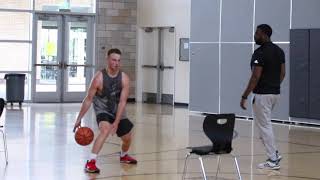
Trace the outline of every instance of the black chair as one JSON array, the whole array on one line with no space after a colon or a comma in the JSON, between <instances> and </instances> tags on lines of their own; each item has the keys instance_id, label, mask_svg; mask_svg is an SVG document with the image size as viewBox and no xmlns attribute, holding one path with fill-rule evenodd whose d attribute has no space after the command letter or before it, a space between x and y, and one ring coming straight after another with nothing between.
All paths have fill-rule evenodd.
<instances>
[{"instance_id":1,"label":"black chair","mask_svg":"<svg viewBox=\"0 0 320 180\"><path fill-rule=\"evenodd\" d=\"M8 156L7 145L6 140L5 123L5 108L4 110L5 103L4 99L0 98L0 132L2 133L3 141L4 152L5 154L6 164L8 164Z\"/></svg>"},{"instance_id":2,"label":"black chair","mask_svg":"<svg viewBox=\"0 0 320 180\"><path fill-rule=\"evenodd\" d=\"M203 130L206 135L212 143L212 145L203 146L195 147L189 147L190 151L186 156L182 179L185 179L187 169L188 159L192 154L198 155L201 167L203 178L204 180L208 180L207 179L203 162L202 156L217 156L218 162L217 166L216 179L220 170L220 155L227 154L231 155L234 159L238 177L239 180L242 180L238 163L236 156L231 153L232 149L232 143L234 130L235 118L235 114L210 114L205 117L203 124Z\"/></svg>"}]
</instances>

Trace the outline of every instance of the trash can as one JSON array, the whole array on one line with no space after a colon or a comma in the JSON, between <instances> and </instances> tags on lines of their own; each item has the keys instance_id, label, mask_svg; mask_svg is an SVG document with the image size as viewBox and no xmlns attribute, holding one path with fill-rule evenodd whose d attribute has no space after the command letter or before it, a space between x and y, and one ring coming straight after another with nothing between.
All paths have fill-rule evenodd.
<instances>
[{"instance_id":1,"label":"trash can","mask_svg":"<svg viewBox=\"0 0 320 180\"><path fill-rule=\"evenodd\" d=\"M23 100L24 102L24 98L25 80L25 74L5 74L4 80L5 78L6 80L6 96L7 102L11 102L11 105L13 105L13 102L18 102L21 107Z\"/></svg>"}]
</instances>

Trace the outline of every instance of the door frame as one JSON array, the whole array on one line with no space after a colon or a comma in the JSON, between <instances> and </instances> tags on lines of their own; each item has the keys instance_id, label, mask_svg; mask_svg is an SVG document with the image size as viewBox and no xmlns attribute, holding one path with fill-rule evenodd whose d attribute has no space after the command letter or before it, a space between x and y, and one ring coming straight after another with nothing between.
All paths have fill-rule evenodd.
<instances>
[{"instance_id":1,"label":"door frame","mask_svg":"<svg viewBox=\"0 0 320 180\"><path fill-rule=\"evenodd\" d=\"M175 102L175 82L176 76L175 78L176 70L176 30L175 26L150 26L146 27L142 26L137 28L137 56L136 69L137 73L136 90L136 98L138 102L144 102L144 94L143 90L144 82L144 77L143 70L147 68L149 69L153 69L157 71L157 83L156 92L151 94L156 94L155 98L153 98L153 95L151 99L155 99L153 103L160 103L169 104L162 101L162 95L166 95L162 92L163 90L163 73L164 73L163 69L172 69L173 73L173 81L172 94L173 96L172 103L173 106ZM145 51L143 47L144 43L143 37L144 33L151 32L155 30L159 30L157 35L159 43L157 41L158 46L163 45L162 38L163 38L163 34L160 35L161 31L170 30L169 32L174 34L174 41L173 39L174 47L174 59L173 66L165 66L163 59L162 49L158 47L158 50L162 51L157 51L158 55L157 63L156 65L144 64L143 60ZM170 29L174 30L172 33Z\"/></svg>"},{"instance_id":2,"label":"door frame","mask_svg":"<svg viewBox=\"0 0 320 180\"><path fill-rule=\"evenodd\" d=\"M94 42L95 18L95 14L89 13L80 13L62 12L58 12L36 11L33 15L33 27L32 36L33 40L32 45L32 59L31 98L33 102L81 102L84 97L85 97L86 91L82 92L67 92L67 86L65 86L66 82L67 74L65 68L69 65L67 64L68 56L69 41L68 32L69 34L66 23L75 21L67 21L76 17L82 17L87 18L88 25L87 28L87 44L86 55L88 64L80 65L85 67L86 81L86 89L88 88L94 71ZM53 66L59 66L59 72L57 76L57 88L55 92L36 92L36 65L37 59L38 37L38 22L40 16L47 16L50 18L57 19L58 30L57 49L57 60L61 63Z\"/></svg>"}]
</instances>

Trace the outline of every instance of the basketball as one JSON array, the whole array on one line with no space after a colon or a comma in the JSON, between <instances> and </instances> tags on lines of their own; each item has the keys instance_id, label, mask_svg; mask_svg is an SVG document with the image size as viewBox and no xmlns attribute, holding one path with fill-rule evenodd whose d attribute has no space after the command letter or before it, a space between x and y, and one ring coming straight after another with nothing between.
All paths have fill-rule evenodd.
<instances>
[{"instance_id":1,"label":"basketball","mask_svg":"<svg viewBox=\"0 0 320 180\"><path fill-rule=\"evenodd\" d=\"M88 145L93 141L94 135L93 131L90 128L86 127L81 127L77 129L75 135L75 141L80 145L84 146Z\"/></svg>"}]
</instances>

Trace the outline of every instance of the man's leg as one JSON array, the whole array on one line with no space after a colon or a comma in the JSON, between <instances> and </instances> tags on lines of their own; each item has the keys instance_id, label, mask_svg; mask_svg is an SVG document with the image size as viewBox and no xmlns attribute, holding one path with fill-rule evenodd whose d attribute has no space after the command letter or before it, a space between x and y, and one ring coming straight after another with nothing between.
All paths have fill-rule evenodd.
<instances>
[{"instance_id":1,"label":"man's leg","mask_svg":"<svg viewBox=\"0 0 320 180\"><path fill-rule=\"evenodd\" d=\"M122 163L133 164L137 164L137 161L132 157L128 155L128 151L130 147L132 140L132 130L133 126L132 122L128 119L122 119L119 124L117 132L117 134L122 140L122 150L120 156L120 162Z\"/></svg>"},{"instance_id":2,"label":"man's leg","mask_svg":"<svg viewBox=\"0 0 320 180\"><path fill-rule=\"evenodd\" d=\"M111 126L109 122L105 121L100 121L99 126L99 134L96 139L93 146L90 157L90 160L86 163L86 167L85 168L86 172L94 173L98 173L101 171L96 167L95 162L96 164L96 158L98 154L101 150L104 144L104 143L108 136L111 130Z\"/></svg>"},{"instance_id":3,"label":"man's leg","mask_svg":"<svg viewBox=\"0 0 320 180\"><path fill-rule=\"evenodd\" d=\"M109 122L105 121L100 121L99 126L99 134L96 139L93 146L92 151L93 154L98 154L102 148L111 130L111 124Z\"/></svg>"},{"instance_id":4,"label":"man's leg","mask_svg":"<svg viewBox=\"0 0 320 180\"><path fill-rule=\"evenodd\" d=\"M130 147L132 139L132 133L131 131L125 135L121 137L122 141L122 150L120 156L120 161L121 163L132 164L137 164L137 160L136 160L132 157L128 155L128 151Z\"/></svg>"},{"instance_id":5,"label":"man's leg","mask_svg":"<svg viewBox=\"0 0 320 180\"><path fill-rule=\"evenodd\" d=\"M123 153L128 152L129 149L131 144L132 138L132 132L129 132L129 133L121 137L122 141L122 151Z\"/></svg>"},{"instance_id":6,"label":"man's leg","mask_svg":"<svg viewBox=\"0 0 320 180\"><path fill-rule=\"evenodd\" d=\"M275 144L274 136L273 131L271 120L271 112L274 105L273 99L272 96L268 95L255 95L255 99L252 108L253 106L253 112L254 120L255 124L259 131L262 142L265 146L268 158L269 158L266 163L259 164L258 168L263 168L262 165L265 166L272 166L271 169L277 169L281 167L276 163L277 159L277 150ZM274 164L270 164L268 160L272 160L270 162Z\"/></svg>"}]
</instances>

